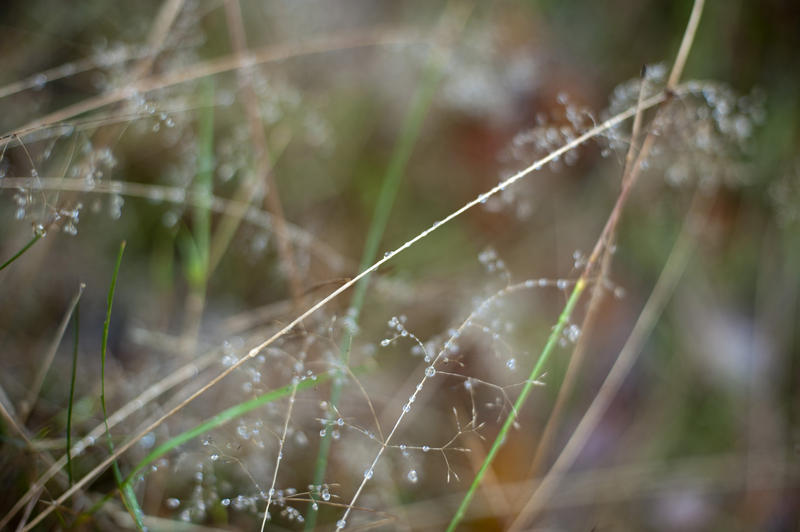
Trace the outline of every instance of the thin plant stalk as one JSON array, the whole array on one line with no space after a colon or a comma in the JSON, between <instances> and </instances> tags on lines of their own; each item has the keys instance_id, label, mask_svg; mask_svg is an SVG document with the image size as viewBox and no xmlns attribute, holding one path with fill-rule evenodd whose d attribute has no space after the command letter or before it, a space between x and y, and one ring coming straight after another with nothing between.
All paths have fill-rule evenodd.
<instances>
[{"instance_id":1,"label":"thin plant stalk","mask_svg":"<svg viewBox=\"0 0 800 532\"><path fill-rule=\"evenodd\" d=\"M69 191L97 194L118 194L122 196L141 198L161 202L184 205L197 206L206 200L201 197L196 190L178 187L110 180L104 180L95 184L91 190L87 190L84 182L77 179L64 179L60 177L5 177L0 182L0 189L37 186L44 190ZM266 211L242 201L211 195L208 208L215 213L234 218L241 217L249 223L260 228L272 230L274 225L272 216ZM341 255L324 242L317 239L310 233L295 225L287 222L287 230L292 239L318 257L334 270L341 271L345 266L346 261Z\"/></svg>"},{"instance_id":2,"label":"thin plant stalk","mask_svg":"<svg viewBox=\"0 0 800 532\"><path fill-rule=\"evenodd\" d=\"M184 353L190 353L195 350L206 299L206 291L209 274L210 229L211 225L210 208L213 191L214 139L214 106L207 106L200 118L197 144L198 156L198 167L192 188L198 200L194 205L191 234L184 234L179 241L186 257L186 275L190 288L186 296L186 312L183 335ZM204 82L203 97L208 105L214 102L214 80L210 78Z\"/></svg>"},{"instance_id":3,"label":"thin plant stalk","mask_svg":"<svg viewBox=\"0 0 800 532\"><path fill-rule=\"evenodd\" d=\"M126 241L122 241L117 257L108 291L106 316L103 327L101 346L101 385L100 400L106 432L106 437L110 454L114 456L114 446L109 427L105 396L105 373L108 337L113 302L119 270L126 245ZM144 526L142 521L143 513L132 490L123 486L123 478L116 460L112 464L112 469L124 503L139 530L143 530Z\"/></svg>"},{"instance_id":4,"label":"thin plant stalk","mask_svg":"<svg viewBox=\"0 0 800 532\"><path fill-rule=\"evenodd\" d=\"M294 252L287 234L286 223L274 169L274 161L270 153L260 111L258 98L252 84L252 72L244 70L239 77L239 82L243 104L247 117L254 155L255 171L242 180L239 188L248 192L247 196L251 198L258 184L262 182L266 188L264 202L273 216L278 253L284 273L288 280L289 290L296 311L302 304L303 291L294 256ZM227 0L225 4L225 12L232 46L235 53L243 57L247 54L246 34L241 11L241 3L237 0ZM225 218L229 225L228 232L235 230L237 219ZM213 266L221 257L223 253L217 252ZM224 244L226 233L222 233Z\"/></svg>"},{"instance_id":5,"label":"thin plant stalk","mask_svg":"<svg viewBox=\"0 0 800 532\"><path fill-rule=\"evenodd\" d=\"M287 412L282 434L280 438L277 456L270 488L268 491L268 497L261 525L261 532L264 532L267 520L269 519L269 510L275 490L278 474L283 456L283 450L295 401L299 381L296 377L291 386L291 394L289 398L289 406Z\"/></svg>"},{"instance_id":6,"label":"thin plant stalk","mask_svg":"<svg viewBox=\"0 0 800 532\"><path fill-rule=\"evenodd\" d=\"M71 300L53 339L43 360L38 366L37 373L32 384L30 386L27 397L22 404L20 415L20 421L25 424L30 414L33 410L47 374L52 364L59 346L69 324L71 318L79 302L86 285L81 283L78 290Z\"/></svg>"},{"instance_id":7,"label":"thin plant stalk","mask_svg":"<svg viewBox=\"0 0 800 532\"><path fill-rule=\"evenodd\" d=\"M129 85L65 107L0 136L0 148L16 140L17 136L22 136L59 125L63 122L80 115L129 99L132 94L142 94L255 65L310 55L366 47L383 46L420 43L411 32L381 28L377 30L325 36L302 43L295 43L269 46L252 51L245 57L234 54L194 65L179 71L141 79Z\"/></svg>"},{"instance_id":8,"label":"thin plant stalk","mask_svg":"<svg viewBox=\"0 0 800 532\"><path fill-rule=\"evenodd\" d=\"M71 441L72 425L72 419L76 378L79 341L80 321L80 303L78 300L73 313L74 335L73 341L72 360L69 397L67 408L66 433L66 456L67 462L66 466L69 486L73 485L73 475L71 455L72 439ZM86 286L82 282L81 289Z\"/></svg>"},{"instance_id":9,"label":"thin plant stalk","mask_svg":"<svg viewBox=\"0 0 800 532\"><path fill-rule=\"evenodd\" d=\"M38 241L42 238L43 234L36 232L32 239L23 246L19 251L6 261L0 266L0 271L2 271L16 260L22 255Z\"/></svg>"}]
</instances>

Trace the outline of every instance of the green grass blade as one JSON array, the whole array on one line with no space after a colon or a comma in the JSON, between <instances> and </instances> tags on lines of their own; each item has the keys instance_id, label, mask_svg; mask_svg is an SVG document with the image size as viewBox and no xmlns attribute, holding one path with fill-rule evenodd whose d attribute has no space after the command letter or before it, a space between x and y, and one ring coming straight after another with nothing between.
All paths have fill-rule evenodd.
<instances>
[{"instance_id":1,"label":"green grass blade","mask_svg":"<svg viewBox=\"0 0 800 532\"><path fill-rule=\"evenodd\" d=\"M358 271L366 270L375 260L398 190L434 95L443 76L442 65L432 60L427 64L423 77L414 94L410 109L406 114L401 129L400 136L396 143L384 177L368 231ZM328 431L321 440L315 464L313 484L318 485L324 482L332 438ZM368 274L356 284L349 308L349 317L357 327L370 278ZM349 362L353 333L346 329L340 345L340 362L346 366ZM334 407L338 406L342 391L343 379L339 377L333 381L329 403ZM316 526L317 512L312 501L307 512L305 530L311 530Z\"/></svg>"},{"instance_id":2,"label":"green grass blade","mask_svg":"<svg viewBox=\"0 0 800 532\"><path fill-rule=\"evenodd\" d=\"M4 270L7 267L22 255L40 239L41 239L43 235L37 232L31 240L22 248L14 255L0 266L0 271Z\"/></svg>"},{"instance_id":3,"label":"green grass blade","mask_svg":"<svg viewBox=\"0 0 800 532\"><path fill-rule=\"evenodd\" d=\"M120 267L126 244L124 240L120 246L107 296L107 310L103 328L101 346L101 388L100 399L109 450L113 455L114 449L113 442L108 424L108 417L105 399L105 371L108 337L113 301ZM112 467L115 479L120 490L123 502L131 515L138 529L144 531L143 513L133 492L129 489L123 489L121 472L117 461L115 460Z\"/></svg>"},{"instance_id":4,"label":"green grass blade","mask_svg":"<svg viewBox=\"0 0 800 532\"><path fill-rule=\"evenodd\" d=\"M200 435L239 417L260 406L289 396L295 386L291 384L263 394L255 398L228 408L204 422L170 439L157 447L146 456L136 465L123 482L125 486L130 487L135 475L150 464L174 448ZM298 391L313 387L329 379L329 375L321 375L316 380L308 379L302 380L297 386Z\"/></svg>"},{"instance_id":5,"label":"green grass blade","mask_svg":"<svg viewBox=\"0 0 800 532\"><path fill-rule=\"evenodd\" d=\"M204 276L204 281L207 276L210 239L210 210L213 185L214 155L214 82L210 77L204 84L205 92L203 96L206 106L200 120L198 136L198 170L194 184L194 189L199 199L194 209L193 234Z\"/></svg>"},{"instance_id":6,"label":"green grass blade","mask_svg":"<svg viewBox=\"0 0 800 532\"><path fill-rule=\"evenodd\" d=\"M585 280L581 277L576 284L549 337L515 403L513 409L509 414L499 432L475 477L448 526L447 532L453 532L463 518L470 503L485 474L508 435L509 431L513 425L517 414L523 406L536 380L541 374L544 365L555 348L562 333L576 305L587 285Z\"/></svg>"},{"instance_id":7,"label":"green grass blade","mask_svg":"<svg viewBox=\"0 0 800 532\"><path fill-rule=\"evenodd\" d=\"M74 325L74 334L71 375L69 397L67 410L66 431L66 445L67 473L69 486L71 487L73 483L73 476L71 456L71 450L72 446L71 439L71 427L74 399L74 394L76 378L80 321L79 317L80 313L80 301L75 306L73 323Z\"/></svg>"}]
</instances>

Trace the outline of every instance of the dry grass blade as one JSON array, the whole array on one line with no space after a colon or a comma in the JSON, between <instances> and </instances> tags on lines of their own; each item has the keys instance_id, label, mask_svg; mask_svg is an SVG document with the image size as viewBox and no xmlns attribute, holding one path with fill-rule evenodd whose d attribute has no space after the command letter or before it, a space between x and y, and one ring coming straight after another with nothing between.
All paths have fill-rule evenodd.
<instances>
[{"instance_id":1,"label":"dry grass blade","mask_svg":"<svg viewBox=\"0 0 800 532\"><path fill-rule=\"evenodd\" d=\"M324 37L298 44L278 45L251 51L244 59L237 54L200 64L182 71L143 79L127 87L109 92L72 105L35 120L0 137L0 148L12 142L19 136L24 136L48 128L57 127L63 122L75 117L128 99L132 96L170 87L247 67L307 55L324 53L355 48L401 44L416 44L420 41L407 32L388 29L378 29L360 33Z\"/></svg>"}]
</instances>

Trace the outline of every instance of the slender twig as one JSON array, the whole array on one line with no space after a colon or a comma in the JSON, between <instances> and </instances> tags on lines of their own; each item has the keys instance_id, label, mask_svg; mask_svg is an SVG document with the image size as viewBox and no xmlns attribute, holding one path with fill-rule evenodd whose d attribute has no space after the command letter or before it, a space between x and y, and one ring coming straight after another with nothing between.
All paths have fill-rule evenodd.
<instances>
[{"instance_id":1,"label":"slender twig","mask_svg":"<svg viewBox=\"0 0 800 532\"><path fill-rule=\"evenodd\" d=\"M297 385L300 381L296 377L293 382L291 394L289 398L289 406L287 412L282 434L279 440L279 446L271 484L270 488L268 492L268 497L261 526L261 532L264 532L267 520L269 519L269 508L275 491L275 487L280 466L283 456L283 450L291 417L297 391Z\"/></svg>"}]
</instances>

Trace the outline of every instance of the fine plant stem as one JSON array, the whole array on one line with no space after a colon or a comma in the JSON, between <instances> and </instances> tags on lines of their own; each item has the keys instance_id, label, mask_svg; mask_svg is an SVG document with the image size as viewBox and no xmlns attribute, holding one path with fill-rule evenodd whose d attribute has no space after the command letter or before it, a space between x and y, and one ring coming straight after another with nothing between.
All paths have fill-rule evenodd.
<instances>
[{"instance_id":1,"label":"fine plant stem","mask_svg":"<svg viewBox=\"0 0 800 532\"><path fill-rule=\"evenodd\" d=\"M78 290L72 298L45 356L43 361L37 365L37 372L33 382L30 387L28 394L22 405L21 411L19 416L22 423L25 424L30 414L33 410L47 374L52 364L59 346L60 345L74 311L79 302L86 284L81 283Z\"/></svg>"},{"instance_id":2,"label":"fine plant stem","mask_svg":"<svg viewBox=\"0 0 800 532\"><path fill-rule=\"evenodd\" d=\"M680 47L667 82L667 88L672 89L676 87L682 76L690 51L691 50L704 7L705 0L695 0L692 9L688 23L682 39Z\"/></svg>"},{"instance_id":3,"label":"fine plant stem","mask_svg":"<svg viewBox=\"0 0 800 532\"><path fill-rule=\"evenodd\" d=\"M210 211L211 197L213 192L214 142L214 107L205 107L205 112L201 115L198 127L198 167L193 186L198 201L194 205L191 233L185 233L179 241L184 252L186 264L185 270L190 289L186 296L186 313L183 336L183 350L186 355L195 350L205 305L206 291L209 273L210 225L211 227ZM208 104L212 103L214 98L214 81L210 77L204 84L203 97Z\"/></svg>"},{"instance_id":4,"label":"fine plant stem","mask_svg":"<svg viewBox=\"0 0 800 532\"><path fill-rule=\"evenodd\" d=\"M443 76L443 67L448 55L445 50L434 50L424 71L422 79L413 95L411 105L404 118L399 137L394 147L388 167L384 176L367 235L358 271L366 270L377 256L380 243L386 228L395 199L433 98ZM370 276L366 276L356 284L350 303L348 313L354 328L358 327L359 320L369 283ZM321 440L314 469L313 484L318 485L324 481L332 439L332 435L328 431ZM354 332L346 327L340 346L340 362L343 367L348 367ZM338 405L341 397L344 379L339 377L332 382L329 404L335 409ZM317 512L312 502L307 511L305 531L313 530L316 524ZM442 19L442 25L451 18L450 9L446 9ZM462 16L459 22L458 31L462 30L467 16Z\"/></svg>"},{"instance_id":5,"label":"fine plant stem","mask_svg":"<svg viewBox=\"0 0 800 532\"><path fill-rule=\"evenodd\" d=\"M73 474L71 456L71 437L72 419L76 378L79 341L80 321L80 302L77 301L73 315L74 333L69 396L67 410L66 433L66 450L68 482L71 487L73 483ZM81 290L85 289L85 284L81 283Z\"/></svg>"},{"instance_id":6,"label":"fine plant stem","mask_svg":"<svg viewBox=\"0 0 800 532\"><path fill-rule=\"evenodd\" d=\"M113 302L119 270L126 245L126 241L122 241L117 257L108 291L106 316L103 326L101 345L101 385L100 400L106 432L106 437L110 454L114 455L114 446L109 427L105 396L105 372L109 329ZM115 479L120 490L120 494L125 505L139 530L143 530L144 526L142 522L143 513L131 489L126 489L122 484L123 479L117 462L115 459L112 464Z\"/></svg>"},{"instance_id":7,"label":"fine plant stem","mask_svg":"<svg viewBox=\"0 0 800 532\"><path fill-rule=\"evenodd\" d=\"M257 187L257 181L253 180L247 187L244 180L229 200L216 196L212 196L211 210L220 211L218 206L224 204L230 206L220 212L224 215L220 220L213 234L210 246L209 265L209 275L213 274L226 252L238 228L243 221L277 232L277 223L273 214L250 203ZM318 255L334 270L340 270L344 259L336 252L297 226L284 219L283 224L286 237L296 245L301 246L311 253ZM273 146L270 152L273 165L277 162L289 145L291 137L286 135L278 146ZM316 248L319 243L322 247Z\"/></svg>"},{"instance_id":8,"label":"fine plant stem","mask_svg":"<svg viewBox=\"0 0 800 532\"><path fill-rule=\"evenodd\" d=\"M292 246L287 234L285 218L278 187L274 172L274 163L269 151L263 123L260 117L258 98L252 84L252 71L244 70L240 73L239 80L243 106L248 118L248 124L254 153L255 171L241 181L240 188L249 191L248 197L252 197L252 193L262 181L266 189L264 201L275 222L275 234L277 241L277 248L283 271L288 279L289 291L296 311L301 307L303 290L296 263ZM231 41L234 52L241 57L245 56L247 51L246 36L239 0L225 0L225 12Z\"/></svg>"},{"instance_id":9,"label":"fine plant stem","mask_svg":"<svg viewBox=\"0 0 800 532\"><path fill-rule=\"evenodd\" d=\"M264 532L267 520L269 519L269 510L275 489L277 478L283 456L283 450L295 401L299 381L295 377L293 384L291 386L291 394L289 398L289 404L283 429L279 442L278 452L274 469L271 485L268 493L268 497L261 525L261 532Z\"/></svg>"},{"instance_id":10,"label":"fine plant stem","mask_svg":"<svg viewBox=\"0 0 800 532\"><path fill-rule=\"evenodd\" d=\"M0 266L0 271L4 270L7 267L16 260L22 255L38 241L43 235L37 232L28 243L27 243L14 255Z\"/></svg>"},{"instance_id":11,"label":"fine plant stem","mask_svg":"<svg viewBox=\"0 0 800 532\"><path fill-rule=\"evenodd\" d=\"M179 14L184 4L184 0L164 0L159 11L151 25L151 29L148 36L146 48L147 52L131 70L130 75L130 79L134 81L139 79L150 72L155 61L162 49L171 29Z\"/></svg>"},{"instance_id":12,"label":"fine plant stem","mask_svg":"<svg viewBox=\"0 0 800 532\"><path fill-rule=\"evenodd\" d=\"M332 35L310 40L303 43L270 46L252 51L244 58L234 54L198 64L181 71L143 79L123 88L117 89L66 107L31 122L15 130L0 136L0 148L15 141L17 136L23 136L44 129L61 125L62 122L83 114L129 99L134 94L143 94L246 67L309 55L367 47L416 44L420 42L410 31L382 29L351 33L344 35Z\"/></svg>"},{"instance_id":13,"label":"fine plant stem","mask_svg":"<svg viewBox=\"0 0 800 532\"><path fill-rule=\"evenodd\" d=\"M395 257L467 211L483 203L488 199L552 161L589 140L635 115L637 110L634 106L610 118L511 176L497 185L468 202L441 220L436 222L394 250L386 253L382 258L320 300L264 341L255 346L243 357L220 373L203 386L123 444L118 446L115 452L86 473L83 478L57 498L54 505L49 506L41 512L24 528L23 532L32 528L52 512L56 505L61 504L111 465L115 459L130 448L143 437L221 381L231 373L255 357L264 349L293 329L303 321L357 283L361 279L373 272ZM642 102L641 108L646 109L656 106L667 99L667 94L659 93Z\"/></svg>"},{"instance_id":14,"label":"fine plant stem","mask_svg":"<svg viewBox=\"0 0 800 532\"><path fill-rule=\"evenodd\" d=\"M207 200L199 195L197 190L177 187L109 180L104 180L95 184L91 190L87 190L85 184L79 180L56 177L40 177L35 179L28 177L5 177L0 182L0 189L37 186L44 190L69 191L100 194L118 194L123 196L140 198L167 203L197 207ZM269 230L274 230L274 222L270 213L237 199L228 199L211 194L208 208L212 211L228 217L241 218L254 226ZM292 239L318 257L336 272L345 269L346 260L326 243L317 239L310 233L297 226L287 222L287 230Z\"/></svg>"},{"instance_id":15,"label":"fine plant stem","mask_svg":"<svg viewBox=\"0 0 800 532\"><path fill-rule=\"evenodd\" d=\"M694 240L691 234L691 228L694 218L691 214L692 208L690 214L667 260L663 270L632 331L594 399L572 435L545 477L538 485L509 530L517 531L522 529L542 507L567 469L573 464L594 430L634 364L646 340L652 331L676 287L685 269L693 248Z\"/></svg>"}]
</instances>

